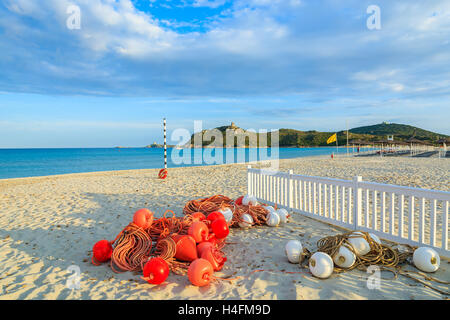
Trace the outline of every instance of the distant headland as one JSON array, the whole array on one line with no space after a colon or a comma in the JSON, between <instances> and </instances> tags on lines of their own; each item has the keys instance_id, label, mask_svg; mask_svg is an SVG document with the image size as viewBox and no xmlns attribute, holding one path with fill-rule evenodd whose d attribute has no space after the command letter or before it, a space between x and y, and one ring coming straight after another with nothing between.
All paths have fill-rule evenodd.
<instances>
[{"instance_id":1,"label":"distant headland","mask_svg":"<svg viewBox=\"0 0 450 320\"><path fill-rule=\"evenodd\" d=\"M443 143L450 145L450 136L429 131L409 125L383 122L382 123L374 125L353 128L348 130L348 135L346 130L331 132L323 132L314 130L304 131L293 129L287 129L283 128L278 130L279 136L279 147L288 148L321 147L330 145L326 143L328 138L335 133L337 133L337 141L339 146L345 146L348 138L349 144L356 143L361 145L368 144L368 145L388 139L398 142L408 142L413 141L437 146ZM192 135L190 141L183 146L167 145L168 148L188 148L192 147L201 148L216 148L226 147L226 130L233 130L235 137L245 136L245 147L249 146L248 137L254 137L259 143L260 139L260 134L237 127L233 121L231 125L223 126L212 129L206 129ZM223 145L210 140L204 139L205 136L213 137L213 130L222 132L223 138ZM141 148L164 148L164 144L154 143ZM271 145L271 132L267 133L267 142L264 146ZM195 138L203 144L201 145L194 145ZM115 148L132 148L130 147L118 146Z\"/></svg>"}]
</instances>

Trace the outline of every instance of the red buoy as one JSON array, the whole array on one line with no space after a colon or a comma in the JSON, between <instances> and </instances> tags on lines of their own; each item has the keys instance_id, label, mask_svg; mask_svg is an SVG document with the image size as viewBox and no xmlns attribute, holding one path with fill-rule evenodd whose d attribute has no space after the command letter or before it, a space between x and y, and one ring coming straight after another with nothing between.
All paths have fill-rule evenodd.
<instances>
[{"instance_id":1,"label":"red buoy","mask_svg":"<svg viewBox=\"0 0 450 320\"><path fill-rule=\"evenodd\" d=\"M193 261L190 265L188 269L188 277L191 283L196 286L204 286L209 284L212 279L213 275L213 268L210 262L205 259L200 258Z\"/></svg>"},{"instance_id":2,"label":"red buoy","mask_svg":"<svg viewBox=\"0 0 450 320\"><path fill-rule=\"evenodd\" d=\"M215 235L214 233L210 232L207 240L205 241L212 243L213 245L217 245L216 244L218 240Z\"/></svg>"},{"instance_id":3,"label":"red buoy","mask_svg":"<svg viewBox=\"0 0 450 320\"><path fill-rule=\"evenodd\" d=\"M211 227L216 238L218 239L222 239L227 237L229 233L229 230L227 222L226 223L225 219L217 219L212 222Z\"/></svg>"},{"instance_id":4,"label":"red buoy","mask_svg":"<svg viewBox=\"0 0 450 320\"><path fill-rule=\"evenodd\" d=\"M113 249L111 244L109 241L105 240L99 240L93 247L93 259L94 259L98 262L102 263L108 261L111 257ZM95 265L96 263L95 264L93 260L92 261Z\"/></svg>"},{"instance_id":5,"label":"red buoy","mask_svg":"<svg viewBox=\"0 0 450 320\"><path fill-rule=\"evenodd\" d=\"M153 284L160 284L164 282L167 278L169 274L169 267L166 261L161 258L157 257L153 258L146 263L143 270L143 279L147 281L148 283Z\"/></svg>"},{"instance_id":6,"label":"red buoy","mask_svg":"<svg viewBox=\"0 0 450 320\"><path fill-rule=\"evenodd\" d=\"M215 212L212 212L208 215L206 219L211 222L212 222L217 219L221 219L225 220L225 219L222 213L218 211L213 211Z\"/></svg>"},{"instance_id":7,"label":"red buoy","mask_svg":"<svg viewBox=\"0 0 450 320\"><path fill-rule=\"evenodd\" d=\"M242 196L240 197L235 200L235 204L238 205L242 205L242 201L244 197L245 196Z\"/></svg>"},{"instance_id":8,"label":"red buoy","mask_svg":"<svg viewBox=\"0 0 450 320\"><path fill-rule=\"evenodd\" d=\"M165 179L167 177L168 173L167 169L161 169L158 174L159 179Z\"/></svg>"}]
</instances>

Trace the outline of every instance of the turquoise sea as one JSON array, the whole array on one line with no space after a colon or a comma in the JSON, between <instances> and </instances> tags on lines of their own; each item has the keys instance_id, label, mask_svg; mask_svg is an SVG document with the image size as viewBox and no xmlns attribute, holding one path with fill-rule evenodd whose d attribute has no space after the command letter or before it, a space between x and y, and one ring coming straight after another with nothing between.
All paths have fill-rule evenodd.
<instances>
[{"instance_id":1,"label":"turquoise sea","mask_svg":"<svg viewBox=\"0 0 450 320\"><path fill-rule=\"evenodd\" d=\"M70 148L62 149L0 149L0 179L54 175L73 173L136 169L164 168L164 150L159 148ZM184 155L182 164L172 157L172 149L168 147L168 167L193 166L214 164L214 157L219 158L222 152L223 163L237 162L242 163L251 160L267 160L276 155L275 151L271 155L272 149L252 149L234 148L228 151L228 161L227 158L226 149L174 149L175 153L180 159L183 155L182 150L192 151ZM336 153L336 147L320 147L318 148L278 148L278 159L323 155L331 155L332 152ZM339 148L339 153L346 153L346 148Z\"/></svg>"}]
</instances>

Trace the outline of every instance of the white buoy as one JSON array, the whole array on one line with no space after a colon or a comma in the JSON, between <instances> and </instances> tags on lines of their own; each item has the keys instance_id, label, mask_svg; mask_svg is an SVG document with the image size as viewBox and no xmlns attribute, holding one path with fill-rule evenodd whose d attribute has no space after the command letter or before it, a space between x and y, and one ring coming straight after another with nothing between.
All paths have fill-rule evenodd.
<instances>
[{"instance_id":1,"label":"white buoy","mask_svg":"<svg viewBox=\"0 0 450 320\"><path fill-rule=\"evenodd\" d=\"M350 244L351 244L355 251L358 255L364 255L370 252L370 246L366 239L364 238L364 234L361 232L354 232L349 236L348 240ZM352 238L354 237L352 236L358 236L356 237Z\"/></svg>"},{"instance_id":2,"label":"white buoy","mask_svg":"<svg viewBox=\"0 0 450 320\"><path fill-rule=\"evenodd\" d=\"M332 258L327 254L323 252L316 252L310 257L309 262L309 268L312 274L317 277L320 278L324 279L329 277L333 272L333 268L334 266Z\"/></svg>"},{"instance_id":3,"label":"white buoy","mask_svg":"<svg viewBox=\"0 0 450 320\"><path fill-rule=\"evenodd\" d=\"M256 197L252 195L247 195L249 194L245 195L243 199L242 200L242 204L245 205L256 205L258 204L257 201Z\"/></svg>"},{"instance_id":4,"label":"white buoy","mask_svg":"<svg viewBox=\"0 0 450 320\"><path fill-rule=\"evenodd\" d=\"M271 212L275 212L276 211L273 206L267 206L263 207L267 210L268 210L269 214Z\"/></svg>"},{"instance_id":5,"label":"white buoy","mask_svg":"<svg viewBox=\"0 0 450 320\"><path fill-rule=\"evenodd\" d=\"M344 246L341 246L336 254L333 259L334 264L342 268L350 268L354 263L356 259L356 256L351 250Z\"/></svg>"},{"instance_id":6,"label":"white buoy","mask_svg":"<svg viewBox=\"0 0 450 320\"><path fill-rule=\"evenodd\" d=\"M283 208L281 208L277 210L276 211L280 217L282 223L287 223L288 221L289 214L287 210Z\"/></svg>"},{"instance_id":7,"label":"white buoy","mask_svg":"<svg viewBox=\"0 0 450 320\"><path fill-rule=\"evenodd\" d=\"M372 239L373 240L379 244L381 244L381 241L378 236L372 233L369 233L369 235Z\"/></svg>"},{"instance_id":8,"label":"white buoy","mask_svg":"<svg viewBox=\"0 0 450 320\"><path fill-rule=\"evenodd\" d=\"M301 255L303 250L301 242L297 240L291 240L289 241L288 241L285 247L285 252L290 263L299 263L300 261Z\"/></svg>"},{"instance_id":9,"label":"white buoy","mask_svg":"<svg viewBox=\"0 0 450 320\"><path fill-rule=\"evenodd\" d=\"M419 269L425 272L434 272L439 269L440 263L440 257L437 252L433 249L428 247L420 247L414 251L413 256L413 261L415 266Z\"/></svg>"},{"instance_id":10,"label":"white buoy","mask_svg":"<svg viewBox=\"0 0 450 320\"><path fill-rule=\"evenodd\" d=\"M279 225L281 221L280 217L277 212L271 212L267 215L266 220L266 224L271 227L275 227Z\"/></svg>"},{"instance_id":11,"label":"white buoy","mask_svg":"<svg viewBox=\"0 0 450 320\"><path fill-rule=\"evenodd\" d=\"M225 208L227 209L223 209L219 210L223 215L225 219L228 224L232 221L233 215L233 213L230 208Z\"/></svg>"},{"instance_id":12,"label":"white buoy","mask_svg":"<svg viewBox=\"0 0 450 320\"><path fill-rule=\"evenodd\" d=\"M243 197L242 202L243 205L248 205L249 203L249 201L251 197L252 196L247 194Z\"/></svg>"},{"instance_id":13,"label":"white buoy","mask_svg":"<svg viewBox=\"0 0 450 320\"><path fill-rule=\"evenodd\" d=\"M247 228L251 226L252 226L253 222L253 217L247 214L243 214L245 215L242 215L241 220L243 220L244 221L240 221L238 225L239 225L240 228Z\"/></svg>"}]
</instances>

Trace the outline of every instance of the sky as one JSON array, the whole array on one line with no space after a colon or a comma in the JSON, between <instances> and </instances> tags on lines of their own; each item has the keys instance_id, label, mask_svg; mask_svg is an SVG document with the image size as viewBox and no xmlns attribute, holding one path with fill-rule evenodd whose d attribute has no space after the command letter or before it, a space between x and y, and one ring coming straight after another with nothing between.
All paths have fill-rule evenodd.
<instances>
[{"instance_id":1,"label":"sky","mask_svg":"<svg viewBox=\"0 0 450 320\"><path fill-rule=\"evenodd\" d=\"M1 0L0 5L0 148L82 147L144 146L154 142L162 143L162 118L166 116L169 134L179 127L193 132L194 120L202 120L204 129L225 125L233 121L240 127L253 130L288 128L303 130L336 131L385 121L413 125L450 136L450 1L308 0L62 0ZM368 28L375 12L367 9L372 5L379 7L379 28ZM73 9L79 8L79 29Z\"/></svg>"}]
</instances>

